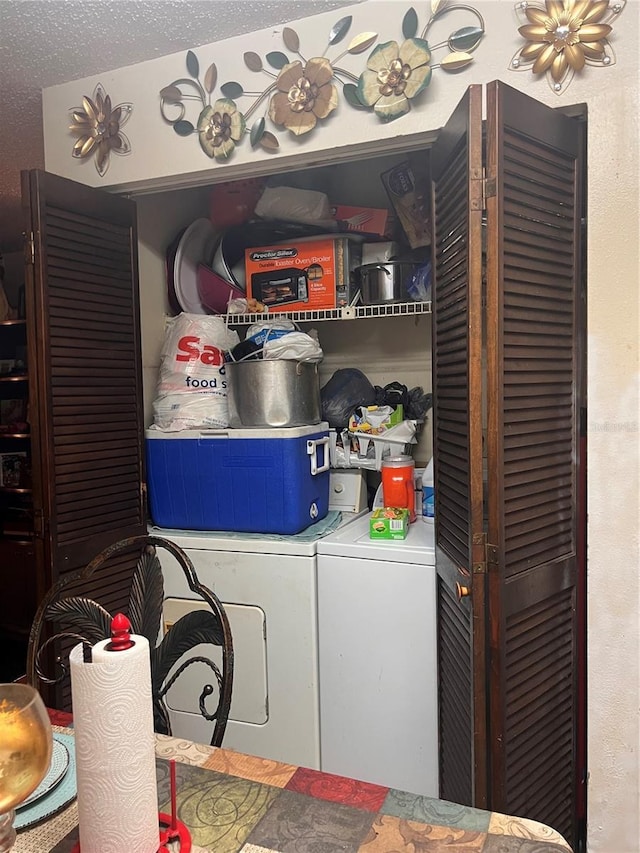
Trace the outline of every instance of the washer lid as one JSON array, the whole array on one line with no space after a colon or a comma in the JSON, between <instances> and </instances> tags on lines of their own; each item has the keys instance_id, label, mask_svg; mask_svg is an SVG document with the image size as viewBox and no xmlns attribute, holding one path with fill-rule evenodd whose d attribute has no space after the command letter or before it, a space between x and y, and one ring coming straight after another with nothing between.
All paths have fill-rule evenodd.
<instances>
[{"instance_id":1,"label":"washer lid","mask_svg":"<svg viewBox=\"0 0 640 853\"><path fill-rule=\"evenodd\" d=\"M369 536L369 528L370 512L341 527L333 533L318 541L317 549L318 555L328 555L376 560L382 560L389 563L406 563L435 566L434 524L422 522L420 517L410 525L406 540L371 540Z\"/></svg>"}]
</instances>

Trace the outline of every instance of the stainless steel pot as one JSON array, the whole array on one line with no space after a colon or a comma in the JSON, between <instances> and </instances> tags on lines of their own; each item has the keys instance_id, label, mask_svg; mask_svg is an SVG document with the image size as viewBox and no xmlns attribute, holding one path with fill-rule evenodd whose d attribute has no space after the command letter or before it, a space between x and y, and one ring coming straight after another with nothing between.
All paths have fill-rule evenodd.
<instances>
[{"instance_id":1,"label":"stainless steel pot","mask_svg":"<svg viewBox=\"0 0 640 853\"><path fill-rule=\"evenodd\" d=\"M313 424L321 422L321 412L318 363L279 359L275 360L255 360L228 363L225 367L228 377L228 396L230 427L289 427Z\"/></svg>"},{"instance_id":2,"label":"stainless steel pot","mask_svg":"<svg viewBox=\"0 0 640 853\"><path fill-rule=\"evenodd\" d=\"M407 286L417 266L415 263L402 261L389 261L382 263L367 264L356 268L357 278L360 290L362 304L376 304L390 302L404 302L411 301L412 297L408 293Z\"/></svg>"}]
</instances>

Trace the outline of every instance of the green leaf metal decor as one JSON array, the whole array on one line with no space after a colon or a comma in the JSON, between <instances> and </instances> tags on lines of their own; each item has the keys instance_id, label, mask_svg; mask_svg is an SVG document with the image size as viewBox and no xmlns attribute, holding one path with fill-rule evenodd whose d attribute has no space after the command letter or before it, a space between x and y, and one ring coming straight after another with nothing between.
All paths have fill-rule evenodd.
<instances>
[{"instance_id":1,"label":"green leaf metal decor","mask_svg":"<svg viewBox=\"0 0 640 853\"><path fill-rule=\"evenodd\" d=\"M339 21L331 30L329 37L329 45L334 45L340 42L346 35L352 23L352 16L347 16Z\"/></svg>"},{"instance_id":2,"label":"green leaf metal decor","mask_svg":"<svg viewBox=\"0 0 640 853\"><path fill-rule=\"evenodd\" d=\"M363 104L359 99L357 86L351 83L346 83L343 87L343 92L345 99L349 105L357 109L367 109L367 105Z\"/></svg>"},{"instance_id":3,"label":"green leaf metal decor","mask_svg":"<svg viewBox=\"0 0 640 853\"><path fill-rule=\"evenodd\" d=\"M174 123L174 129L177 135L184 137L191 135L194 131L194 125L190 121L186 120L179 120Z\"/></svg>"},{"instance_id":4,"label":"green leaf metal decor","mask_svg":"<svg viewBox=\"0 0 640 853\"><path fill-rule=\"evenodd\" d=\"M194 52L190 50L187 52L186 61L187 70L192 77L197 78L199 75L199 63L197 58Z\"/></svg>"},{"instance_id":5,"label":"green leaf metal decor","mask_svg":"<svg viewBox=\"0 0 640 853\"><path fill-rule=\"evenodd\" d=\"M484 30L479 27L464 27L451 34L448 40L448 45L452 51L473 51L478 45L484 34Z\"/></svg>"},{"instance_id":6,"label":"green leaf metal decor","mask_svg":"<svg viewBox=\"0 0 640 853\"><path fill-rule=\"evenodd\" d=\"M234 99L234 100L243 95L244 89L238 82L232 81L225 84L221 86L221 91L223 95L227 98Z\"/></svg>"},{"instance_id":7,"label":"green leaf metal decor","mask_svg":"<svg viewBox=\"0 0 640 853\"><path fill-rule=\"evenodd\" d=\"M267 54L266 59L268 63L271 67L279 70L289 63L288 57L282 52L275 51Z\"/></svg>"},{"instance_id":8,"label":"green leaf metal decor","mask_svg":"<svg viewBox=\"0 0 640 853\"><path fill-rule=\"evenodd\" d=\"M252 147L254 148L258 145L264 134L265 130L266 122L264 117L261 117L254 123L251 129L250 134L250 142Z\"/></svg>"},{"instance_id":9,"label":"green leaf metal decor","mask_svg":"<svg viewBox=\"0 0 640 853\"><path fill-rule=\"evenodd\" d=\"M414 8L410 8L406 12L402 22L402 32L405 39L413 38L416 34L418 29L418 19L417 14Z\"/></svg>"},{"instance_id":10,"label":"green leaf metal decor","mask_svg":"<svg viewBox=\"0 0 640 853\"><path fill-rule=\"evenodd\" d=\"M258 91L240 81L226 81L219 85L220 97L213 96L220 79L215 64L210 65L202 83L199 78L200 63L194 51L187 51L186 64L190 78L178 79L160 89L160 108L163 119L183 138L197 133L204 154L221 162L227 161L245 136L249 136L251 148L273 153L279 150L279 139L267 126L267 122L298 137L304 136L326 121L338 108L340 90L344 104L358 111L371 111L381 120L387 122L406 114L419 103L419 97L429 85L435 69L451 73L460 71L473 61L473 53L486 33L483 18L475 8L450 0L431 0L429 16L421 32L418 14L412 6L406 10L401 21L402 43L390 40L376 46L379 34L370 30L357 33L334 59L328 59L328 52L347 38L353 22L351 14L340 19L330 29L323 52L306 58L302 55L299 35L292 27L284 26L281 37L288 53L270 50L263 56L254 50L243 53L244 66L250 72L270 78ZM434 25L452 11L464 12L474 17L474 22L453 31L442 41L432 45L427 38ZM343 57L363 54L371 49L364 71L358 76L338 64ZM443 49L449 51L439 63L434 63L434 52ZM199 110L191 119L187 115L195 100ZM248 98L252 100L245 109L238 106Z\"/></svg>"}]
</instances>

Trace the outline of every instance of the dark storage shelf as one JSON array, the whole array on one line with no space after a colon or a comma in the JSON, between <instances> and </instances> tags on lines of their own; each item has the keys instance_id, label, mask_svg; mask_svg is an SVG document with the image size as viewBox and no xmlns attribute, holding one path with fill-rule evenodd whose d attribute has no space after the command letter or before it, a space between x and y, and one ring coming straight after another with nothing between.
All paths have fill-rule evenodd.
<instances>
[{"instance_id":1,"label":"dark storage shelf","mask_svg":"<svg viewBox=\"0 0 640 853\"><path fill-rule=\"evenodd\" d=\"M0 322L0 327L11 327L26 326L26 319L22 318L23 319L4 320Z\"/></svg>"},{"instance_id":2,"label":"dark storage shelf","mask_svg":"<svg viewBox=\"0 0 640 853\"><path fill-rule=\"evenodd\" d=\"M25 494L32 494L32 488L20 487L14 487L0 486L0 493Z\"/></svg>"},{"instance_id":3,"label":"dark storage shelf","mask_svg":"<svg viewBox=\"0 0 640 853\"><path fill-rule=\"evenodd\" d=\"M26 432L4 432L0 430L0 440L7 439L11 439L22 440L30 438L30 433Z\"/></svg>"},{"instance_id":4,"label":"dark storage shelf","mask_svg":"<svg viewBox=\"0 0 640 853\"><path fill-rule=\"evenodd\" d=\"M28 379L28 375L26 372L20 373L0 375L0 382L26 382Z\"/></svg>"}]
</instances>

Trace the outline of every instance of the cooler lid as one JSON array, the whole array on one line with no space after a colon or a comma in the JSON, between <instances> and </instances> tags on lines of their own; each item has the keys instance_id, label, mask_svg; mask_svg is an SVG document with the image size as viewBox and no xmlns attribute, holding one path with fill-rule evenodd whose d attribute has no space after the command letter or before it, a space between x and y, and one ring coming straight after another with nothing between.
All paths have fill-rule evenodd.
<instances>
[{"instance_id":1,"label":"cooler lid","mask_svg":"<svg viewBox=\"0 0 640 853\"><path fill-rule=\"evenodd\" d=\"M147 439L258 439L291 439L324 433L328 434L329 426L327 422L320 422L316 424L295 427L277 428L239 428L213 429L183 430L170 432L161 430L153 426L148 428L145 433Z\"/></svg>"}]
</instances>

